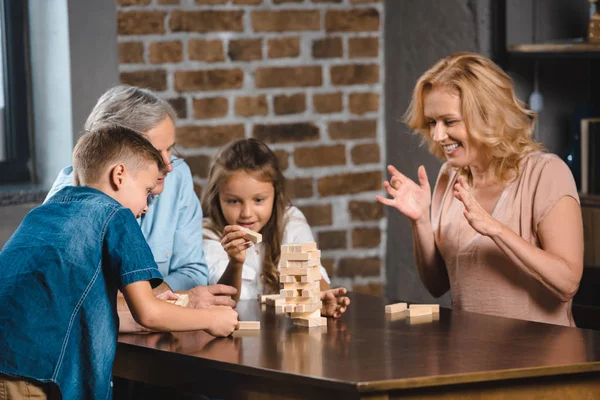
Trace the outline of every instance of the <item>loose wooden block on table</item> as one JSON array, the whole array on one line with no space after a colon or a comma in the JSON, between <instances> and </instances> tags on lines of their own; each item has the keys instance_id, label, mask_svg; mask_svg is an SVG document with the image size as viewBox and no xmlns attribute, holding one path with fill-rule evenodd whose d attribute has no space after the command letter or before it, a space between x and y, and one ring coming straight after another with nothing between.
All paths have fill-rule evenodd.
<instances>
[{"instance_id":1,"label":"loose wooden block on table","mask_svg":"<svg viewBox=\"0 0 600 400\"><path fill-rule=\"evenodd\" d=\"M249 229L242 227L241 228L242 231L245 232L244 238L249 241L251 241L254 243L258 243L262 242L262 235Z\"/></svg>"},{"instance_id":2,"label":"loose wooden block on table","mask_svg":"<svg viewBox=\"0 0 600 400\"><path fill-rule=\"evenodd\" d=\"M439 314L439 309L440 311L439 304L412 304L408 307L411 309L423 308L427 308L431 309L432 313L436 313Z\"/></svg>"},{"instance_id":3,"label":"loose wooden block on table","mask_svg":"<svg viewBox=\"0 0 600 400\"><path fill-rule=\"evenodd\" d=\"M410 317L414 317L428 315L433 315L432 311L430 307L424 307L420 308L409 308L407 311L407 316Z\"/></svg>"},{"instance_id":4,"label":"loose wooden block on table","mask_svg":"<svg viewBox=\"0 0 600 400\"><path fill-rule=\"evenodd\" d=\"M388 313L404 312L407 308L407 303L403 302L402 303L398 303L387 305L385 307L385 312Z\"/></svg>"},{"instance_id":5,"label":"loose wooden block on table","mask_svg":"<svg viewBox=\"0 0 600 400\"><path fill-rule=\"evenodd\" d=\"M177 300L166 300L168 303L183 307L185 307L187 306L189 302L189 298L188 294L181 294Z\"/></svg>"},{"instance_id":6,"label":"loose wooden block on table","mask_svg":"<svg viewBox=\"0 0 600 400\"><path fill-rule=\"evenodd\" d=\"M260 329L260 321L238 321L239 323L238 330L256 330Z\"/></svg>"},{"instance_id":7,"label":"loose wooden block on table","mask_svg":"<svg viewBox=\"0 0 600 400\"><path fill-rule=\"evenodd\" d=\"M425 315L412 316L408 316L407 319L408 323L412 325L417 324L425 323L429 323L433 321L434 319L433 314L430 313Z\"/></svg>"}]
</instances>

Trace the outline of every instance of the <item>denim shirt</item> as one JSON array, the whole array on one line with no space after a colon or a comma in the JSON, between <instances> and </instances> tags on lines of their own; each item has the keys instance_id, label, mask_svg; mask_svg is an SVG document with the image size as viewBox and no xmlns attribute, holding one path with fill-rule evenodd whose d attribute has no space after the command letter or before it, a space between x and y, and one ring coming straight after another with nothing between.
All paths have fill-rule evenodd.
<instances>
[{"instance_id":1,"label":"denim shirt","mask_svg":"<svg viewBox=\"0 0 600 400\"><path fill-rule=\"evenodd\" d=\"M118 320L116 309L116 290L136 281L149 280L154 286L163 281L151 253L132 212L102 192L88 187L67 187L59 192L45 204L32 210L6 244L0 256L0 373L58 384L64 399L108 399L112 397L112 368L117 344Z\"/></svg>"},{"instance_id":2,"label":"denim shirt","mask_svg":"<svg viewBox=\"0 0 600 400\"><path fill-rule=\"evenodd\" d=\"M155 258L159 270L163 276L165 281L173 291L180 290L188 290L194 287L208 285L208 270L202 245L202 210L198 199L194 191L191 173L188 165L182 162L175 167L167 176L164 183L164 191L159 195L151 197L147 213L138 222ZM54 183L47 197L46 201L60 189L73 184L72 166L63 169Z\"/></svg>"}]
</instances>

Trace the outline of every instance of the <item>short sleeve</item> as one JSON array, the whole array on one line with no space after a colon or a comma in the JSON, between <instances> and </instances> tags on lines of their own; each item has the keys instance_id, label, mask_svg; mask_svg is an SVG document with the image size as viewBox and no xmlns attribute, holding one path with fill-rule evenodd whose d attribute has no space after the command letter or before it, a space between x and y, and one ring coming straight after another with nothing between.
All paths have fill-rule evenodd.
<instances>
[{"instance_id":1,"label":"short sleeve","mask_svg":"<svg viewBox=\"0 0 600 400\"><path fill-rule=\"evenodd\" d=\"M536 168L538 177L536 184L533 201L533 215L534 229L537 231L538 226L561 198L567 196L573 197L579 204L580 202L575 181L571 172L568 167L557 155L545 154L543 158L544 161Z\"/></svg>"},{"instance_id":2,"label":"short sleeve","mask_svg":"<svg viewBox=\"0 0 600 400\"><path fill-rule=\"evenodd\" d=\"M104 238L103 255L103 262L111 273L111 278L120 289L129 284L144 280L150 281L151 287L156 287L163 281L151 251L133 214L129 209L122 208L117 211L109 221Z\"/></svg>"},{"instance_id":3,"label":"short sleeve","mask_svg":"<svg viewBox=\"0 0 600 400\"><path fill-rule=\"evenodd\" d=\"M290 207L286 214L286 224L284 230L284 235L282 244L303 243L315 242L311 229L303 213L297 207ZM323 278L329 285L331 283L328 274L324 267L320 263L319 267Z\"/></svg>"}]
</instances>

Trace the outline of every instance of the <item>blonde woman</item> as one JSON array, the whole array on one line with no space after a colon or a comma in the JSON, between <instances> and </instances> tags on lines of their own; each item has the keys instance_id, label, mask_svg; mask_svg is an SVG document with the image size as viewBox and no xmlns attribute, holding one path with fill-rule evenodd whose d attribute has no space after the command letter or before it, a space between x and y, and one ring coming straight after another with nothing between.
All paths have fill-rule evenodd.
<instances>
[{"instance_id":1,"label":"blonde woman","mask_svg":"<svg viewBox=\"0 0 600 400\"><path fill-rule=\"evenodd\" d=\"M583 267L583 233L581 211L575 182L566 164L553 154L545 153L540 145L531 138L536 115L516 99L512 79L489 59L473 53L457 53L441 60L421 76L415 87L411 104L405 115L405 122L429 144L430 151L445 162L440 172L432 195L425 168L418 167L418 185L390 165L391 180L383 185L391 198L376 197L382 203L395 208L410 219L413 227L416 266L424 285L435 296L440 296L451 289L454 308L468 311L569 326L574 326L571 310L572 299L578 289Z\"/></svg>"}]
</instances>

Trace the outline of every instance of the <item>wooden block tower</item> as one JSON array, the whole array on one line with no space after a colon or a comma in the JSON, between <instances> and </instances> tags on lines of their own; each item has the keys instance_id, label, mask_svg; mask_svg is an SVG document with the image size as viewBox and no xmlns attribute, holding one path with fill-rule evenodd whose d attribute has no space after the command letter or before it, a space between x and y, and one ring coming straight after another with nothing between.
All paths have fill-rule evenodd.
<instances>
[{"instance_id":1,"label":"wooden block tower","mask_svg":"<svg viewBox=\"0 0 600 400\"><path fill-rule=\"evenodd\" d=\"M320 261L320 252L317 248L315 243L305 243L303 244L290 244L281 246L280 267L279 271L281 288L280 299L275 300L276 312L288 312L296 325L310 327L327 325L326 318L321 317L320 284L321 274L319 269Z\"/></svg>"}]
</instances>

